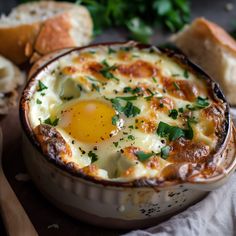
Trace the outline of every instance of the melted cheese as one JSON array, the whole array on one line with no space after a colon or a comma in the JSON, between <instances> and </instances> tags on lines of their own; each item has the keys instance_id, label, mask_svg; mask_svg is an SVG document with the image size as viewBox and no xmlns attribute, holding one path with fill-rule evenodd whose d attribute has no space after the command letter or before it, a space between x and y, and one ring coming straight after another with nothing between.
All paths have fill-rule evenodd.
<instances>
[{"instance_id":1,"label":"melted cheese","mask_svg":"<svg viewBox=\"0 0 236 236\"><path fill-rule=\"evenodd\" d=\"M205 108L193 110L186 108L194 106L198 97L207 98L208 108L214 102L208 92L205 82L190 71L157 50L153 53L146 49L126 48L98 46L100 47L91 48L73 52L60 58L56 61L50 64L44 72L38 75L38 79L45 87L40 89L39 84L35 85L35 91L30 102L30 109L29 116L32 129L48 120L59 121L54 124L57 130L71 147L72 155L69 161L77 164L84 173L100 178L116 181L127 181L143 177L154 178L161 178L163 169L171 163L163 152L166 147L170 154L175 152L175 144L176 140L171 142L167 137L162 137L157 134L157 128L161 121L169 125L178 127L184 130L188 128L187 117L198 121L190 123L193 133L192 143L200 143L213 153L218 139L214 129L215 125L214 119L206 121L202 112ZM175 120L169 113L174 109L179 112ZM151 156L142 159L146 154Z\"/></svg>"}]
</instances>

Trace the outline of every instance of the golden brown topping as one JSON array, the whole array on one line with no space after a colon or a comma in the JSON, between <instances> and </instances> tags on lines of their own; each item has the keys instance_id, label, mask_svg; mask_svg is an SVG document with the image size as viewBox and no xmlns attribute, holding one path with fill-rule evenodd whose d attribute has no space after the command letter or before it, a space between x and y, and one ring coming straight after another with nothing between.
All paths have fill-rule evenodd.
<instances>
[{"instance_id":1,"label":"golden brown topping","mask_svg":"<svg viewBox=\"0 0 236 236\"><path fill-rule=\"evenodd\" d=\"M34 133L37 140L40 144L43 152L44 154L49 156L52 159L61 160L66 158L64 157L71 157L72 155L71 148L61 135L55 128L45 124L41 124L34 128Z\"/></svg>"},{"instance_id":2,"label":"golden brown topping","mask_svg":"<svg viewBox=\"0 0 236 236\"><path fill-rule=\"evenodd\" d=\"M151 108L155 110L155 111L158 110L166 111L166 112L173 109L174 108L174 104L171 98L167 97L159 98L161 99L154 97L153 97L151 101Z\"/></svg>"},{"instance_id":3,"label":"golden brown topping","mask_svg":"<svg viewBox=\"0 0 236 236\"><path fill-rule=\"evenodd\" d=\"M128 158L126 159L133 160L138 160L136 155L135 155L139 150L140 152L140 148L131 146L127 147L126 147L123 149L122 150L124 156Z\"/></svg>"},{"instance_id":4,"label":"golden brown topping","mask_svg":"<svg viewBox=\"0 0 236 236\"><path fill-rule=\"evenodd\" d=\"M94 57L94 55L93 54L88 52L85 52L80 54L72 60L76 63L80 63L85 62L90 59L93 59Z\"/></svg>"},{"instance_id":5,"label":"golden brown topping","mask_svg":"<svg viewBox=\"0 0 236 236\"><path fill-rule=\"evenodd\" d=\"M66 75L72 75L77 72L77 68L72 66L66 66L68 67L64 67L62 70L62 73Z\"/></svg>"},{"instance_id":6,"label":"golden brown topping","mask_svg":"<svg viewBox=\"0 0 236 236\"><path fill-rule=\"evenodd\" d=\"M215 127L220 130L221 129L222 129L221 125L224 119L224 111L225 109L223 103L222 105L215 103L214 103L210 106L208 107L203 110L202 109L203 116L204 118L205 116L208 121L212 121Z\"/></svg>"},{"instance_id":7,"label":"golden brown topping","mask_svg":"<svg viewBox=\"0 0 236 236\"><path fill-rule=\"evenodd\" d=\"M130 52L128 52L121 50L122 51L118 51L117 54L118 59L122 61L127 61L131 59L132 58L132 54L131 56Z\"/></svg>"},{"instance_id":8,"label":"golden brown topping","mask_svg":"<svg viewBox=\"0 0 236 236\"><path fill-rule=\"evenodd\" d=\"M153 133L156 129L156 121L143 117L140 117L136 119L136 126L137 128L145 133Z\"/></svg>"},{"instance_id":9,"label":"golden brown topping","mask_svg":"<svg viewBox=\"0 0 236 236\"><path fill-rule=\"evenodd\" d=\"M195 84L191 83L190 81L182 80L176 80L171 78L163 77L162 80L163 85L164 89L166 89L168 93L178 98L179 98L193 102L197 98L198 94L198 89Z\"/></svg>"},{"instance_id":10,"label":"golden brown topping","mask_svg":"<svg viewBox=\"0 0 236 236\"><path fill-rule=\"evenodd\" d=\"M146 167L152 169L159 169L160 167L160 158L156 156L152 156L154 157L149 158L147 162L146 163Z\"/></svg>"},{"instance_id":11,"label":"golden brown topping","mask_svg":"<svg viewBox=\"0 0 236 236\"><path fill-rule=\"evenodd\" d=\"M103 67L101 63L95 61L91 61L93 62L86 63L83 68L84 72L87 72L91 74L98 80L101 82L106 82L107 80L100 72Z\"/></svg>"},{"instance_id":12,"label":"golden brown topping","mask_svg":"<svg viewBox=\"0 0 236 236\"><path fill-rule=\"evenodd\" d=\"M155 67L150 63L145 61L139 60L138 60L133 63L128 65L119 65L118 67L118 71L122 74L129 77L134 78L144 78L155 77L157 74L157 68Z\"/></svg>"},{"instance_id":13,"label":"golden brown topping","mask_svg":"<svg viewBox=\"0 0 236 236\"><path fill-rule=\"evenodd\" d=\"M183 138L179 138L171 144L172 149L170 153L169 154L168 161L176 163L183 162L199 163L203 163L207 161L209 157L210 151L210 150L209 146L201 142L195 142L191 140L187 140Z\"/></svg>"},{"instance_id":14,"label":"golden brown topping","mask_svg":"<svg viewBox=\"0 0 236 236\"><path fill-rule=\"evenodd\" d=\"M98 177L98 170L99 170L97 166L93 164L90 165L85 167L80 170L86 175L97 177Z\"/></svg>"}]
</instances>

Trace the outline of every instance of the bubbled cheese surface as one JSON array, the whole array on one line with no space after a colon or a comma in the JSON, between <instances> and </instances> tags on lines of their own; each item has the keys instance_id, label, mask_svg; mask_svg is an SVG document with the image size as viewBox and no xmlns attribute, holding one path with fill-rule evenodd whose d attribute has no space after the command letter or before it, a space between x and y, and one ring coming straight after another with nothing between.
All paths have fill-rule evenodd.
<instances>
[{"instance_id":1,"label":"bubbled cheese surface","mask_svg":"<svg viewBox=\"0 0 236 236\"><path fill-rule=\"evenodd\" d=\"M185 130L189 129L189 123L193 134L191 142L202 143L212 152L216 147L217 139L214 128L215 123L205 119L202 111L213 104L213 100L209 95L205 82L190 71L157 50L141 49L115 46L111 47L101 46L72 52L51 63L38 77L39 81L35 86L35 91L30 102L29 119L33 128L42 123L48 123L56 128L69 145L72 151L70 162L74 162L89 175L99 178L117 181L127 181L142 177L157 178L161 176L162 169L171 163L168 156L171 151L173 140L168 139L168 135L163 135L157 130L161 122ZM199 99L204 102L203 107L197 106Z\"/></svg>"}]
</instances>

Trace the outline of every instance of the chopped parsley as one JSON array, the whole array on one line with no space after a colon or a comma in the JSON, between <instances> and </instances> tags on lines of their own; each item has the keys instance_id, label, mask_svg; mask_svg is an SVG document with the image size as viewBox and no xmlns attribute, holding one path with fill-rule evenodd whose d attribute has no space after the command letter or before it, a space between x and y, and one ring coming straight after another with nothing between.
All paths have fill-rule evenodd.
<instances>
[{"instance_id":1,"label":"chopped parsley","mask_svg":"<svg viewBox=\"0 0 236 236\"><path fill-rule=\"evenodd\" d=\"M153 82L156 83L157 83L157 81L155 77L152 77Z\"/></svg>"},{"instance_id":2,"label":"chopped parsley","mask_svg":"<svg viewBox=\"0 0 236 236\"><path fill-rule=\"evenodd\" d=\"M195 104L190 105L192 104L188 104L187 103L186 108L190 110L194 110L203 109L210 105L210 104L207 100L209 99L207 98L203 98L199 96L198 96L195 102L193 103Z\"/></svg>"},{"instance_id":3,"label":"chopped parsley","mask_svg":"<svg viewBox=\"0 0 236 236\"><path fill-rule=\"evenodd\" d=\"M119 120L119 116L118 115L114 115L112 118L112 123L113 125L117 125L117 124Z\"/></svg>"},{"instance_id":4,"label":"chopped parsley","mask_svg":"<svg viewBox=\"0 0 236 236\"><path fill-rule=\"evenodd\" d=\"M159 124L156 133L157 131L157 135L158 135L161 137L166 137L170 140L168 141L173 141L181 137L183 137L187 139L192 139L193 137L193 131L189 121L187 123L188 129L184 129L180 128L177 126L172 126L168 124L161 121Z\"/></svg>"},{"instance_id":5,"label":"chopped parsley","mask_svg":"<svg viewBox=\"0 0 236 236\"><path fill-rule=\"evenodd\" d=\"M129 93L135 94L139 93L143 90L139 87L137 87L133 89L130 87L124 87L123 92L126 93L131 92Z\"/></svg>"},{"instance_id":6,"label":"chopped parsley","mask_svg":"<svg viewBox=\"0 0 236 236\"><path fill-rule=\"evenodd\" d=\"M89 76L86 76L87 79L93 82L99 82L99 81Z\"/></svg>"},{"instance_id":7,"label":"chopped parsley","mask_svg":"<svg viewBox=\"0 0 236 236\"><path fill-rule=\"evenodd\" d=\"M93 83L92 84L92 90L96 90L98 93L100 90L99 86Z\"/></svg>"},{"instance_id":8,"label":"chopped parsley","mask_svg":"<svg viewBox=\"0 0 236 236\"><path fill-rule=\"evenodd\" d=\"M50 118L48 118L45 120L44 121L45 124L52 125L53 126L57 126L59 119L60 118L57 118L53 119L49 117Z\"/></svg>"},{"instance_id":9,"label":"chopped parsley","mask_svg":"<svg viewBox=\"0 0 236 236\"><path fill-rule=\"evenodd\" d=\"M114 48L108 47L108 54L116 53L116 50L112 49Z\"/></svg>"},{"instance_id":10,"label":"chopped parsley","mask_svg":"<svg viewBox=\"0 0 236 236\"><path fill-rule=\"evenodd\" d=\"M46 89L48 89L48 87L43 83L39 80L38 83L38 90L36 91L42 91Z\"/></svg>"},{"instance_id":11,"label":"chopped parsley","mask_svg":"<svg viewBox=\"0 0 236 236\"><path fill-rule=\"evenodd\" d=\"M176 90L180 90L180 89L179 85L175 82L173 82L173 86L174 86Z\"/></svg>"},{"instance_id":12,"label":"chopped parsley","mask_svg":"<svg viewBox=\"0 0 236 236\"><path fill-rule=\"evenodd\" d=\"M119 79L113 75L114 74L110 72L113 71L118 68L116 67L118 66L114 65L110 66L105 59L104 61L103 59L102 63L103 67L100 71L100 72L105 78L109 79L113 79L117 81L119 81Z\"/></svg>"},{"instance_id":13,"label":"chopped parsley","mask_svg":"<svg viewBox=\"0 0 236 236\"><path fill-rule=\"evenodd\" d=\"M97 155L98 154L96 154L90 150L88 154L88 155L91 159L91 163L92 163L98 160Z\"/></svg>"},{"instance_id":14,"label":"chopped parsley","mask_svg":"<svg viewBox=\"0 0 236 236\"><path fill-rule=\"evenodd\" d=\"M161 153L161 158L165 159L166 160L169 154L170 150L170 146L165 146L161 148L161 152L160 155Z\"/></svg>"},{"instance_id":15,"label":"chopped parsley","mask_svg":"<svg viewBox=\"0 0 236 236\"><path fill-rule=\"evenodd\" d=\"M115 110L120 113L122 113L123 112L123 108L121 104L120 103L119 99L115 98L113 99L111 99L112 105Z\"/></svg>"},{"instance_id":16,"label":"chopped parsley","mask_svg":"<svg viewBox=\"0 0 236 236\"><path fill-rule=\"evenodd\" d=\"M184 70L183 75L187 80L189 78L189 74L187 70Z\"/></svg>"},{"instance_id":17,"label":"chopped parsley","mask_svg":"<svg viewBox=\"0 0 236 236\"><path fill-rule=\"evenodd\" d=\"M132 135L128 135L128 139L131 140L135 140L135 137Z\"/></svg>"},{"instance_id":18,"label":"chopped parsley","mask_svg":"<svg viewBox=\"0 0 236 236\"><path fill-rule=\"evenodd\" d=\"M209 102L207 102L208 98L203 98L199 96L198 95L196 102L195 101L195 106L200 109L204 108L208 106L209 106Z\"/></svg>"},{"instance_id":19,"label":"chopped parsley","mask_svg":"<svg viewBox=\"0 0 236 236\"><path fill-rule=\"evenodd\" d=\"M137 151L135 154L137 157L139 161L144 161L148 159L156 153L146 153L142 151Z\"/></svg>"},{"instance_id":20,"label":"chopped parsley","mask_svg":"<svg viewBox=\"0 0 236 236\"><path fill-rule=\"evenodd\" d=\"M37 104L42 104L42 101L38 99L36 101Z\"/></svg>"},{"instance_id":21,"label":"chopped parsley","mask_svg":"<svg viewBox=\"0 0 236 236\"><path fill-rule=\"evenodd\" d=\"M123 92L125 93L132 92L133 91L131 87L124 87Z\"/></svg>"},{"instance_id":22,"label":"chopped parsley","mask_svg":"<svg viewBox=\"0 0 236 236\"><path fill-rule=\"evenodd\" d=\"M130 101L127 102L125 106L122 106L119 101L119 98L113 98L115 99L111 99L112 104L115 109L120 113L124 113L126 116L127 117L134 117L139 114L140 114L140 109L132 104Z\"/></svg>"},{"instance_id":23,"label":"chopped parsley","mask_svg":"<svg viewBox=\"0 0 236 236\"><path fill-rule=\"evenodd\" d=\"M117 142L113 142L113 144L116 148L117 147L119 143Z\"/></svg>"},{"instance_id":24,"label":"chopped parsley","mask_svg":"<svg viewBox=\"0 0 236 236\"><path fill-rule=\"evenodd\" d=\"M125 107L123 107L123 112L126 116L127 117L134 117L139 114L140 114L140 109L132 104L132 103L128 101Z\"/></svg>"},{"instance_id":25,"label":"chopped parsley","mask_svg":"<svg viewBox=\"0 0 236 236\"><path fill-rule=\"evenodd\" d=\"M116 97L116 98L128 101L135 100L137 99L137 96L130 96L128 97Z\"/></svg>"},{"instance_id":26,"label":"chopped parsley","mask_svg":"<svg viewBox=\"0 0 236 236\"><path fill-rule=\"evenodd\" d=\"M176 109L172 109L172 111L171 109L168 116L175 120L177 119L178 115L178 111Z\"/></svg>"},{"instance_id":27,"label":"chopped parsley","mask_svg":"<svg viewBox=\"0 0 236 236\"><path fill-rule=\"evenodd\" d=\"M195 124L199 123L198 122L198 119L197 121L196 117L189 117L188 120L188 122Z\"/></svg>"},{"instance_id":28,"label":"chopped parsley","mask_svg":"<svg viewBox=\"0 0 236 236\"><path fill-rule=\"evenodd\" d=\"M184 108L182 107L177 110L181 113L185 112L184 111Z\"/></svg>"},{"instance_id":29,"label":"chopped parsley","mask_svg":"<svg viewBox=\"0 0 236 236\"><path fill-rule=\"evenodd\" d=\"M64 100L68 101L73 99L75 97L72 96L68 96L70 97L59 97L63 100Z\"/></svg>"},{"instance_id":30,"label":"chopped parsley","mask_svg":"<svg viewBox=\"0 0 236 236\"><path fill-rule=\"evenodd\" d=\"M181 75L179 74L175 73L171 75L174 77L177 77Z\"/></svg>"}]
</instances>

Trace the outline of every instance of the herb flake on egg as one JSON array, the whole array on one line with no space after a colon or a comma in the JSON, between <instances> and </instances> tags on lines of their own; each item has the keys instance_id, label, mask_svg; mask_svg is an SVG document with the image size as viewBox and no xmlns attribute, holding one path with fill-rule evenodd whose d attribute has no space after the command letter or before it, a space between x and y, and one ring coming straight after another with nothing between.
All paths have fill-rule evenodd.
<instances>
[{"instance_id":1,"label":"herb flake on egg","mask_svg":"<svg viewBox=\"0 0 236 236\"><path fill-rule=\"evenodd\" d=\"M48 89L48 88L44 83L39 80L38 83L38 90L36 91L42 91Z\"/></svg>"}]
</instances>

